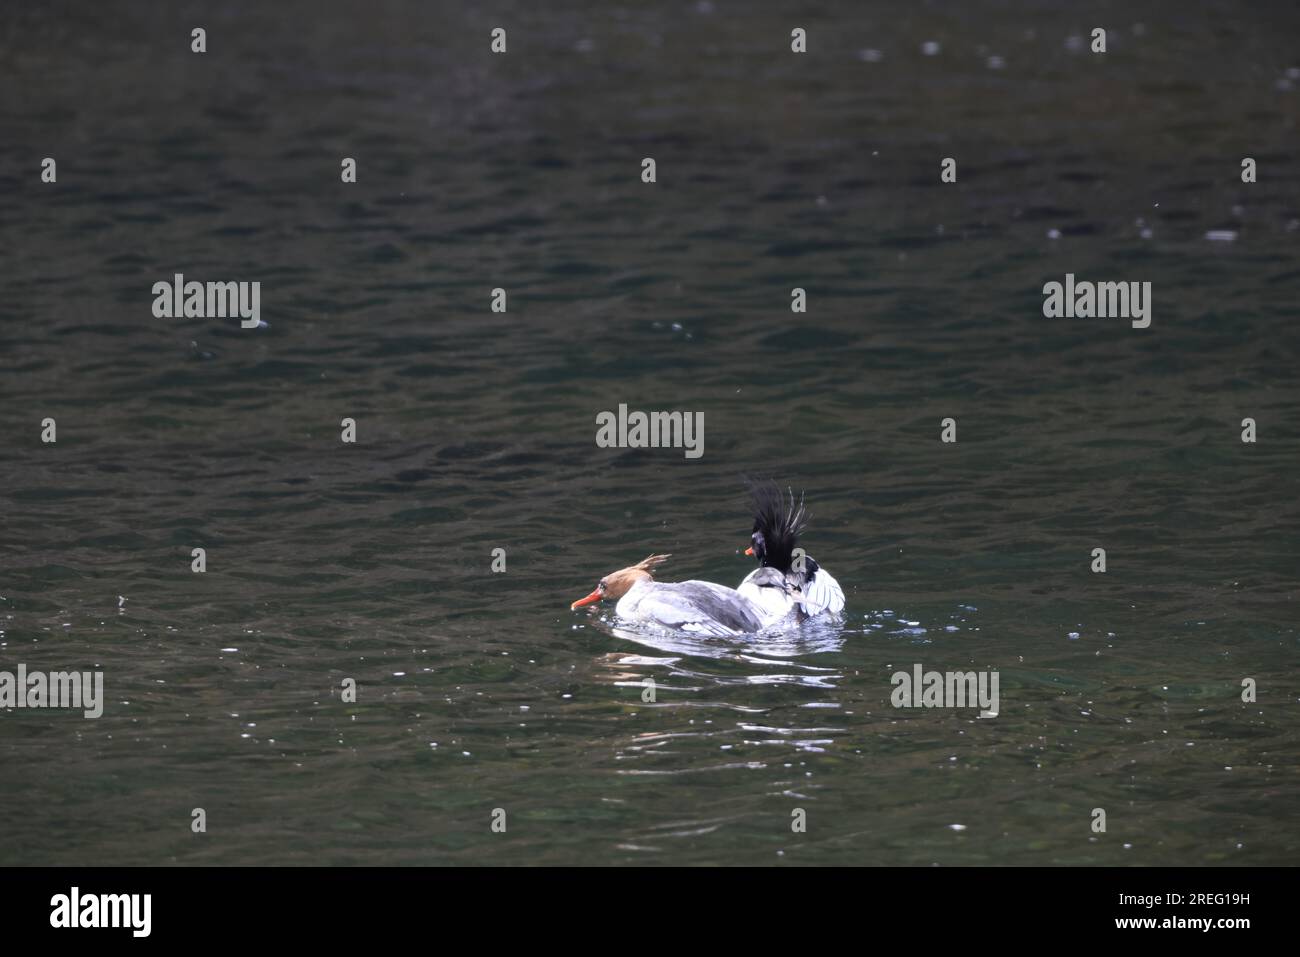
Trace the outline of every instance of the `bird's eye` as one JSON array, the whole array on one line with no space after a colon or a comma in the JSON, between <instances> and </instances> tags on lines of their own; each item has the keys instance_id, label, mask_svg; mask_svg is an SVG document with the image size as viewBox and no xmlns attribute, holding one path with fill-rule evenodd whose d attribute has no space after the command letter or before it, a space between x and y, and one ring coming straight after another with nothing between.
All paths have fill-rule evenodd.
<instances>
[{"instance_id":1,"label":"bird's eye","mask_svg":"<svg viewBox=\"0 0 1300 957\"><path fill-rule=\"evenodd\" d=\"M598 591L604 592L607 587L606 582L602 580L598 582L596 587Z\"/></svg>"}]
</instances>

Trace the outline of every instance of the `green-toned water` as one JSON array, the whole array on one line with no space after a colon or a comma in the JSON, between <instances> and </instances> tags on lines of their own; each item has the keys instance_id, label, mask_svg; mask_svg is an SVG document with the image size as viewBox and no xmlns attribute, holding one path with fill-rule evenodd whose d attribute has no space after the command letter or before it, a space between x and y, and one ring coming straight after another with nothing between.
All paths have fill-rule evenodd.
<instances>
[{"instance_id":1,"label":"green-toned water","mask_svg":"<svg viewBox=\"0 0 1300 957\"><path fill-rule=\"evenodd\" d=\"M1300 848L1297 586L1300 506L1296 307L1300 262L1300 15L1228 3L845 5L807 15L719 1L711 4L349 4L95 5L86 15L29 7L0 22L0 669L102 669L108 698L97 721L67 711L0 711L0 863L321 863L1290 864ZM761 643L631 639L600 614L568 610L602 574L658 551L675 555L663 576L737 583L751 568L743 472L805 488L814 517L806 547L846 588L847 620ZM152 285L179 272L193 279L261 281L264 330L152 315ZM1043 318L1041 286L1064 277L1152 282L1153 323ZM892 708L890 675L923 667L1000 672L1000 714ZM706 452L596 448L595 414L619 407L702 411ZM508 28L508 54L488 52L492 27ZM791 27L808 30L809 54L790 53ZM1108 53L1089 53L1087 35L1107 26ZM190 53L192 27L208 29L208 53ZM57 184L39 181L44 156L58 159ZM488 310L493 288L508 290L508 313ZM807 290L808 313L790 312L791 288ZM958 159L957 183L938 182L946 156ZM207 549L207 573L190 572L192 548ZM1244 156L1258 161L1258 183L1240 181ZM657 159L658 183L640 182L645 156ZM358 182L339 182L346 156L357 158ZM958 442L940 442L942 418L956 419ZM357 421L356 444L339 441L343 417ZM1257 420L1258 442L1240 441L1242 418ZM57 420L57 444L41 443L43 418ZM1107 573L1089 571L1095 547L1107 549ZM191 833L192 809L206 810L207 834Z\"/></svg>"}]
</instances>

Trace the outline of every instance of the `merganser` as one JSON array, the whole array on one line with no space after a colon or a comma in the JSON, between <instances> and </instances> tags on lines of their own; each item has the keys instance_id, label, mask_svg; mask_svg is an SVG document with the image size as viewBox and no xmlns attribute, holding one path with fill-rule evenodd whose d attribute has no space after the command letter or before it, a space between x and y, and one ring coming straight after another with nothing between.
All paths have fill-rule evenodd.
<instances>
[{"instance_id":1,"label":"merganser","mask_svg":"<svg viewBox=\"0 0 1300 957\"><path fill-rule=\"evenodd\" d=\"M671 555L651 555L642 561L604 576L589 595L572 603L571 610L605 599L619 599L614 611L620 618L708 636L725 637L757 632L763 623L759 611L735 589L705 581L692 580L676 583L661 583L653 580L652 569L667 560Z\"/></svg>"},{"instance_id":2,"label":"merganser","mask_svg":"<svg viewBox=\"0 0 1300 957\"><path fill-rule=\"evenodd\" d=\"M799 535L806 529L808 517L801 497L797 504L790 489L788 502L773 484L753 486L752 491L755 518L750 546L744 554L756 557L760 567L748 575L739 586L738 592L761 609L765 626L780 621L793 612L797 621L823 614L840 614L845 606L844 594L838 582L810 556L796 548Z\"/></svg>"}]
</instances>

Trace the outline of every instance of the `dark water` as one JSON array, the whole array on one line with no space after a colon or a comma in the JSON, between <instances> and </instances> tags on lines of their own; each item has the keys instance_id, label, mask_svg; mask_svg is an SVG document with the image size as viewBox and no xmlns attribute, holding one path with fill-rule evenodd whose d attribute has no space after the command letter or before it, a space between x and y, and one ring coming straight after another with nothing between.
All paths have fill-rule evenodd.
<instances>
[{"instance_id":1,"label":"dark water","mask_svg":"<svg viewBox=\"0 0 1300 957\"><path fill-rule=\"evenodd\" d=\"M430 5L428 3L21 7L0 23L0 435L0 670L94 668L106 673L106 713L0 712L0 863L327 863L1252 864L1293 862L1299 849L1297 296L1300 273L1300 16L1237 4L907 4L789 16L772 3ZM806 546L846 587L847 621L760 643L633 639L567 605L603 574L658 550L675 554L666 576L736 583L749 569L743 472L806 488L815 517ZM260 280L266 330L151 315L152 284L178 272L198 280ZM1065 275L1153 283L1153 324L1043 318L1041 286ZM890 674L914 665L1000 672L1001 713L891 708ZM706 454L595 447L595 414L618 406L703 412ZM508 28L507 55L488 54L491 27ZM1108 27L1108 53L1087 52L1089 30ZM809 54L789 53L791 27L808 29ZM208 29L208 53L189 53L191 27ZM358 159L358 183L339 183L341 157ZM958 159L958 183L938 182L944 156ZM807 315L789 311L792 287L808 289ZM39 182L43 156L58 159L57 184ZM958 443L939 442L940 419L957 419ZM640 182L642 157L657 158L658 183ZM190 573L191 548L207 549L208 572ZM1242 157L1258 161L1259 182L1240 182ZM488 310L496 286L509 291L507 314ZM341 418L357 420L357 444L340 442ZM1258 421L1258 443L1239 441L1244 416ZM1107 549L1107 574L1089 571L1093 548ZM57 444L39 441L44 417L57 419ZM191 834L193 808L206 809L208 833Z\"/></svg>"}]
</instances>

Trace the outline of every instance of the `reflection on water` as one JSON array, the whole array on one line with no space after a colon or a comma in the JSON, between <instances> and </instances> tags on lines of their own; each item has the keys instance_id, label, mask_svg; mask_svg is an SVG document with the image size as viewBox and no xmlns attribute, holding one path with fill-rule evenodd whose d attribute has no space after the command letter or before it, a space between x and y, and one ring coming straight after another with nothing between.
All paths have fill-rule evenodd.
<instances>
[{"instance_id":1,"label":"reflection on water","mask_svg":"<svg viewBox=\"0 0 1300 957\"><path fill-rule=\"evenodd\" d=\"M199 60L182 41L201 8L29 7L0 23L0 229L8 241L0 281L0 666L103 668L107 701L101 720L25 710L0 715L0 863L435 863L1291 864L1300 852L1295 594L1300 515L1295 314L1300 203L1297 11L1214 4L1100 2L1088 15L1111 26L1106 60L1088 54L1083 26L1042 3L949 4L885 14L852 4L807 13L808 55L788 55L789 13L780 5L498 4L513 51L493 59L470 7L391 1L362 16L348 4L225 4L221 47ZM751 524L741 475L763 473L809 493L808 549L845 586L845 620L740 642L645 634L567 607L601 573L653 551L674 553L663 580L741 581ZM151 284L174 275L261 282L264 329L151 316ZM1152 327L1043 318L1041 286L1065 275L1152 283ZM892 708L890 675L915 666L1000 671L1001 714ZM596 448L595 414L619 405L703 413L706 453ZM39 183L34 163L58 156L58 185ZM1259 182L1239 181L1244 150L1259 160ZM189 832L192 807L208 810L206 840ZM358 158L357 183L338 182L343 156ZM644 156L658 158L659 183L639 182ZM944 156L958 158L958 182L937 181ZM58 420L58 444L38 441L43 417ZM493 288L509 289L508 313L488 310ZM1108 809L1109 833L1090 832L1093 807ZM1244 416L1258 421L1259 443L1239 441ZM192 548L207 548L208 572L190 573ZM490 832L492 808L508 810L508 833ZM357 420L357 444L339 442L342 418ZM1107 574L1088 569L1096 546L1108 549ZM790 312L792 288L807 290L808 313ZM938 441L947 416L960 441Z\"/></svg>"},{"instance_id":2,"label":"reflection on water","mask_svg":"<svg viewBox=\"0 0 1300 957\"><path fill-rule=\"evenodd\" d=\"M842 646L844 634L842 623L827 616L781 629L770 629L755 635L742 635L731 638L702 637L676 630L623 622L609 627L610 633L622 639L639 643L654 649L686 656L760 662L766 659L794 659L800 656L837 651Z\"/></svg>"}]
</instances>

